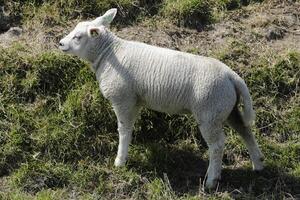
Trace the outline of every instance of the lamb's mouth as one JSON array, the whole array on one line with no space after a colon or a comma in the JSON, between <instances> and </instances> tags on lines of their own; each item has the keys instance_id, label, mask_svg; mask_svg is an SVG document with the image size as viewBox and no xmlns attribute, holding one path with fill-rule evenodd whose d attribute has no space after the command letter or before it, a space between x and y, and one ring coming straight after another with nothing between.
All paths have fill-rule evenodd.
<instances>
[{"instance_id":1,"label":"lamb's mouth","mask_svg":"<svg viewBox=\"0 0 300 200\"><path fill-rule=\"evenodd\" d=\"M65 49L61 48L59 49L64 52L67 52L71 49L69 48Z\"/></svg>"},{"instance_id":2,"label":"lamb's mouth","mask_svg":"<svg viewBox=\"0 0 300 200\"><path fill-rule=\"evenodd\" d=\"M59 49L64 52L68 52L70 49L70 47L65 48L67 47L65 46L59 46Z\"/></svg>"}]
</instances>

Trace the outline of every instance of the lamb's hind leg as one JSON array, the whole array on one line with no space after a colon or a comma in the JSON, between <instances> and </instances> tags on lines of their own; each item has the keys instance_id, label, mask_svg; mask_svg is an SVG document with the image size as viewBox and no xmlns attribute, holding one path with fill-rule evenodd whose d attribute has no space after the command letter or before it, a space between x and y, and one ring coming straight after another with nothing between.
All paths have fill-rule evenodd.
<instances>
[{"instance_id":1,"label":"lamb's hind leg","mask_svg":"<svg viewBox=\"0 0 300 200\"><path fill-rule=\"evenodd\" d=\"M263 168L263 161L264 157L260 149L259 148L255 138L251 131L250 127L244 125L240 112L236 106L235 106L228 118L227 121L231 127L237 131L242 138L249 152L253 165L253 169L256 170L262 170Z\"/></svg>"},{"instance_id":2,"label":"lamb's hind leg","mask_svg":"<svg viewBox=\"0 0 300 200\"><path fill-rule=\"evenodd\" d=\"M131 141L132 136L132 132L135 120L137 116L139 109L138 107L132 104L120 104L122 105L117 104L113 104L113 106L115 113L117 117L118 123L119 141L117 157L116 157L114 165L117 166L123 166L125 163L128 155L128 151L129 145Z\"/></svg>"},{"instance_id":3,"label":"lamb's hind leg","mask_svg":"<svg viewBox=\"0 0 300 200\"><path fill-rule=\"evenodd\" d=\"M211 124L209 123L205 124L200 124L200 129L201 133L207 144L209 148L209 166L207 172L206 188L210 189L215 187L218 181L221 177L222 160L223 154L224 144L225 140L225 136L222 129L222 124L215 125L217 124L213 123Z\"/></svg>"}]
</instances>

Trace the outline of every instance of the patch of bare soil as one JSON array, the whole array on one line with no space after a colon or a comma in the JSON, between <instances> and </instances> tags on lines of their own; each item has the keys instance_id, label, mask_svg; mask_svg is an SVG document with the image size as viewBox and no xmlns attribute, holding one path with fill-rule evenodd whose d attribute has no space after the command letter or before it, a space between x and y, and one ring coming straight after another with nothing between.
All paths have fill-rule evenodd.
<instances>
[{"instance_id":1,"label":"patch of bare soil","mask_svg":"<svg viewBox=\"0 0 300 200\"><path fill-rule=\"evenodd\" d=\"M180 28L173 25L162 22L163 26L161 28L158 23L153 27L146 24L124 28L116 32L117 35L123 38L131 40L135 40L159 46L203 55L212 56L221 49L225 49L234 40L241 41L250 47L250 51L253 58L248 58L255 61L259 55L271 53L276 54L290 50L295 50L300 51L300 2L277 1L267 2L267 3L251 5L228 13L219 22L212 25L201 32L194 30L184 28Z\"/></svg>"}]
</instances>

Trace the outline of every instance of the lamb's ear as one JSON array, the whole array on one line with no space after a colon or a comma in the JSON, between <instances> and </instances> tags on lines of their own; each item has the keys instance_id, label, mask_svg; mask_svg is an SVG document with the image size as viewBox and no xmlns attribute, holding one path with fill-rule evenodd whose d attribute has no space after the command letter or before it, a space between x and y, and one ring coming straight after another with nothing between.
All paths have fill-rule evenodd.
<instances>
[{"instance_id":1,"label":"lamb's ear","mask_svg":"<svg viewBox=\"0 0 300 200\"><path fill-rule=\"evenodd\" d=\"M108 27L115 17L117 13L117 9L115 8L113 8L107 11L106 12L103 16L97 18L93 21L95 25L103 25Z\"/></svg>"},{"instance_id":2,"label":"lamb's ear","mask_svg":"<svg viewBox=\"0 0 300 200\"><path fill-rule=\"evenodd\" d=\"M103 27L89 27L87 31L88 31L88 36L94 38L99 36L103 33L104 29Z\"/></svg>"}]
</instances>

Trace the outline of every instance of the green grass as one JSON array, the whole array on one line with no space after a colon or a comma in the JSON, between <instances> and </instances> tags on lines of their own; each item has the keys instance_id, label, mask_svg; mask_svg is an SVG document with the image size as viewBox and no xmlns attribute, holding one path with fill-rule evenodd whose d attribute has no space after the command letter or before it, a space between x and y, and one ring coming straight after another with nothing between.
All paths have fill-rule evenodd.
<instances>
[{"instance_id":1,"label":"green grass","mask_svg":"<svg viewBox=\"0 0 300 200\"><path fill-rule=\"evenodd\" d=\"M165 18L178 25L181 25L193 28L198 28L213 22L218 18L218 13L222 12L227 9L235 9L253 2L261 2L264 0L220 0L216 1L212 0L186 0L182 1L178 0L152 0L148 1L142 0L76 0L59 1L49 0L43 1L39 0L13 1L9 0L2 3L6 9L10 12L15 21L19 21L27 27L32 27L32 25L40 24L45 27L62 26L71 19L97 17L104 13L107 10L114 7L118 9L118 15L116 16L115 23L118 26L122 26L132 24L141 21L147 17L154 17L162 19Z\"/></svg>"},{"instance_id":2,"label":"green grass","mask_svg":"<svg viewBox=\"0 0 300 200\"><path fill-rule=\"evenodd\" d=\"M141 118L137 122L127 167L123 169L114 169L113 163L118 141L116 130L116 120L109 103L101 95L93 75L85 63L75 58L53 51L35 53L23 45L18 43L7 49L0 48L1 55L1 98L0 117L1 121L0 134L0 174L8 177L10 190L16 191L14 197L5 192L0 193L5 198L19 199L18 195L38 198L49 198L53 195L69 195L72 190L80 191L77 197L92 198L96 195L111 198L124 197L158 199L192 199L198 195L199 180L204 178L207 165L206 146L192 117L188 116L169 116L164 114L143 110ZM266 157L267 169L261 174L256 174L251 171L247 152L234 132L226 128L228 136L223 163L229 167L223 171L224 181L219 192L204 198L226 198L226 192L242 186L249 197L263 195L267 197L282 198L288 193L295 194L299 183L299 157L300 153L299 138L299 93L298 89L299 73L299 52L290 52L280 57L271 65L267 65L263 60L249 68L239 68L242 75L246 80L252 93L257 114L257 127L255 131ZM249 53L247 46L239 43L233 43L234 49L218 56L226 62L231 62L237 54L240 59ZM245 167L238 169L229 169L241 161ZM280 188L271 181L280 181Z\"/></svg>"},{"instance_id":3,"label":"green grass","mask_svg":"<svg viewBox=\"0 0 300 200\"><path fill-rule=\"evenodd\" d=\"M196 122L191 116L172 116L144 109L136 124L127 166L120 169L113 166L118 144L116 118L108 101L103 98L99 91L98 84L86 63L79 59L53 50L39 52L23 43L15 43L8 48L0 48L0 199L89 199L249 199L284 199L291 195L296 196L300 189L300 137L300 96L299 91L300 69L300 51L286 51L278 55L272 55L272 60L265 54L256 54L245 41L231 40L228 45L212 54L230 66L244 78L249 86L257 115L255 133L266 159L266 169L260 173L252 172L247 150L235 132L226 127L227 140L223 160L222 180L218 189L209 194L202 191L202 184L208 164L207 147L200 135ZM9 5L12 10L20 9L21 17L24 26L33 29L43 27L42 31L51 32L47 27L64 27L67 20L80 17L81 13L87 17L96 16L113 5L122 8L118 23L124 25L122 21L129 19L132 13L137 13L132 22L141 17L159 15L169 18L175 23L190 26L198 25L193 20L202 18L205 23L214 19L215 9L224 6L228 9L237 8L250 2L242 1L208 1L178 1L174 0L154 1L154 7L142 1L95 1L94 7L86 6L87 1L71 1L46 1L15 1ZM72 8L78 11L71 12Z\"/></svg>"},{"instance_id":4,"label":"green grass","mask_svg":"<svg viewBox=\"0 0 300 200\"><path fill-rule=\"evenodd\" d=\"M177 21L178 24L182 24L186 26L198 26L202 24L206 24L212 22L213 20L213 1L203 0L189 0L185 1L175 0L167 0L162 10L163 15Z\"/></svg>"},{"instance_id":5,"label":"green grass","mask_svg":"<svg viewBox=\"0 0 300 200\"><path fill-rule=\"evenodd\" d=\"M259 0L217 0L218 1L210 0L183 0L185 1L177 0L163 0L163 5L161 10L161 14L165 17L171 19L175 24L195 28L200 28L205 25L215 22L218 18L218 13L223 12L223 10L230 10L238 8L248 5L251 3L262 2L263 0L259 1Z\"/></svg>"}]
</instances>

